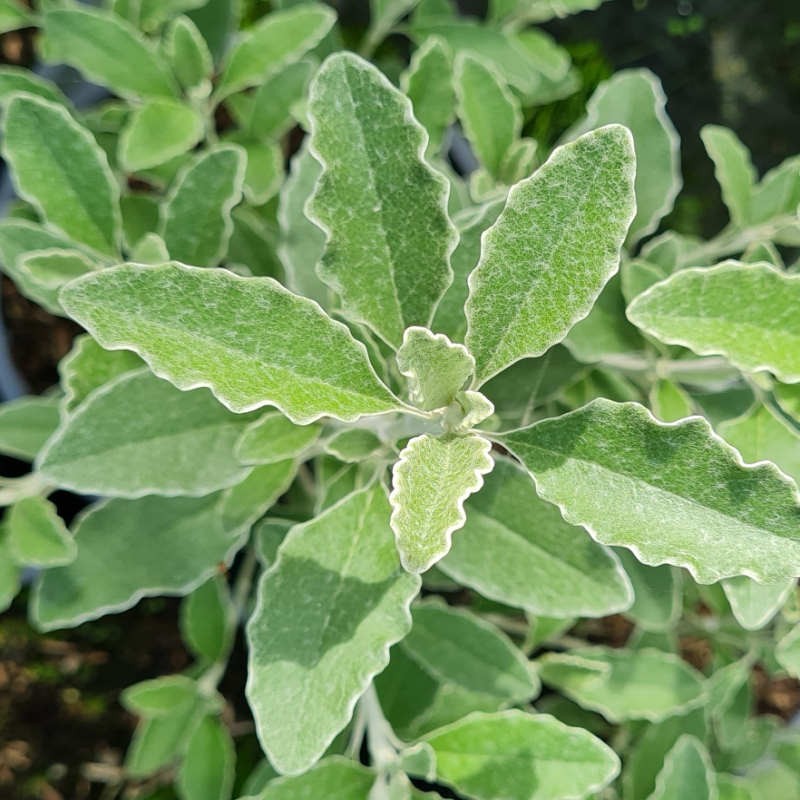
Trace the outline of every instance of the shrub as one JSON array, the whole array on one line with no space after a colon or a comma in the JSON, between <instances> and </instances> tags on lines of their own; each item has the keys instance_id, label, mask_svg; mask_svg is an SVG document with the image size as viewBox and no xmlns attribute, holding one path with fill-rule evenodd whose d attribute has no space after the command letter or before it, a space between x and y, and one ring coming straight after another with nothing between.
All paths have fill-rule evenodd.
<instances>
[{"instance_id":1,"label":"shrub","mask_svg":"<svg viewBox=\"0 0 800 800\"><path fill-rule=\"evenodd\" d=\"M223 4L141 1L96 8L44 1L35 16L10 1L0 7L7 28L35 24L43 59L73 66L114 95L94 108L78 111L56 86L27 70L0 68L4 157L21 200L0 226L0 258L21 294L86 328L62 362L56 391L6 404L0 413L0 448L35 465L27 477L5 482L0 595L10 605L25 567L40 568L30 595L30 619L43 631L75 626L159 595L183 596L182 634L197 662L183 674L161 676L125 689L122 704L141 718L125 763L130 781L156 773L185 800L231 798L237 757L227 702L219 691L241 623L247 640L247 697L265 759L249 777L239 770L235 792L265 798L371 800L448 796L494 800L798 797L797 735L754 713L753 670L769 678L800 674L796 579L800 574L800 394L800 280L782 260L800 241L800 160L791 159L759 179L733 132L711 125L701 132L731 217L725 229L707 242L659 228L680 190L679 145L658 79L646 70L624 70L598 86L580 118L552 150L523 135L537 109L572 93L580 80L567 55L535 23L599 3L495 0L487 22L456 17L446 0L375 0L359 56L342 48L353 36L328 5L283 2L225 44ZM87 508L68 529L47 496L61 488L87 497ZM597 620L609 616L631 631L622 648ZM707 643L693 666L680 657L697 638Z\"/></svg>"}]
</instances>

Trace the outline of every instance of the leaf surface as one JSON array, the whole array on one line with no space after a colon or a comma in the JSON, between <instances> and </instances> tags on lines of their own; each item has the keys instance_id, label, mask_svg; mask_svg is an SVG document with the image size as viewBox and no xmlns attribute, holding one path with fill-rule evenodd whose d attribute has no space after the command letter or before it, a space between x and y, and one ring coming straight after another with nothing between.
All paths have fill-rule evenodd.
<instances>
[{"instance_id":1,"label":"leaf surface","mask_svg":"<svg viewBox=\"0 0 800 800\"><path fill-rule=\"evenodd\" d=\"M228 563L242 544L242 538L252 524L283 493L294 476L294 462L281 463L258 468L236 487L199 498L149 496L132 500L114 499L94 505L80 517L73 528L79 556L70 564L46 571L35 586L30 616L41 630L50 630L78 625L85 621L130 608L144 596L187 595L217 571L220 562Z\"/></svg>"},{"instance_id":2,"label":"leaf surface","mask_svg":"<svg viewBox=\"0 0 800 800\"><path fill-rule=\"evenodd\" d=\"M685 735L679 739L667 756L662 769L658 776L655 789L649 800L680 800L690 797L694 800L716 800L717 796L716 776L710 757L702 743L693 736Z\"/></svg>"},{"instance_id":3,"label":"leaf surface","mask_svg":"<svg viewBox=\"0 0 800 800\"><path fill-rule=\"evenodd\" d=\"M89 132L77 123L62 106L32 95L21 94L13 96L6 107L3 124L3 157L10 166L18 194L37 208L49 223L66 235L105 254L112 255L118 253L121 235L121 220L119 210L119 188L111 172L105 155Z\"/></svg>"},{"instance_id":4,"label":"leaf surface","mask_svg":"<svg viewBox=\"0 0 800 800\"><path fill-rule=\"evenodd\" d=\"M371 787L375 780L375 773L354 761L335 756L327 758L303 774L296 776L280 778L270 782L258 797L258 800L319 800L323 797L327 800L363 800L367 797Z\"/></svg>"},{"instance_id":5,"label":"leaf surface","mask_svg":"<svg viewBox=\"0 0 800 800\"><path fill-rule=\"evenodd\" d=\"M446 213L448 181L422 159L427 138L423 129L413 116L410 101L374 67L352 54L341 53L328 58L319 71L310 88L311 151L324 168L307 208L310 218L327 232L327 245L317 274L341 296L346 311L367 324L389 344L399 347L404 330L411 325L428 326L437 304L453 278L448 259L455 245L455 231Z\"/></svg>"},{"instance_id":6,"label":"leaf surface","mask_svg":"<svg viewBox=\"0 0 800 800\"><path fill-rule=\"evenodd\" d=\"M700 135L709 156L714 163L717 181L721 187L723 200L729 211L731 220L735 224L741 226L749 221L751 204L757 178L756 172L747 149L733 132L721 126L707 125L701 129Z\"/></svg>"},{"instance_id":7,"label":"leaf surface","mask_svg":"<svg viewBox=\"0 0 800 800\"><path fill-rule=\"evenodd\" d=\"M20 500L12 506L7 515L6 527L8 538L7 546L14 560L20 565L46 567L57 566L70 563L77 553L75 544L65 525L57 513L54 505L40 496L32 496Z\"/></svg>"},{"instance_id":8,"label":"leaf surface","mask_svg":"<svg viewBox=\"0 0 800 800\"><path fill-rule=\"evenodd\" d=\"M223 270L205 270L172 263L151 267L128 265L112 268L71 283L61 292L61 302L70 315L82 323L105 348L133 349L156 371L184 390L207 385L221 402L238 413L274 404L296 423L308 423L326 414L350 421L362 415L396 410L398 403L373 372L363 346L354 339L345 326L328 318L315 303L292 294L271 278L241 278Z\"/></svg>"},{"instance_id":9,"label":"leaf surface","mask_svg":"<svg viewBox=\"0 0 800 800\"><path fill-rule=\"evenodd\" d=\"M425 739L435 750L437 778L468 796L488 800L565 800L569 798L583 798L609 784L619 771L619 760L612 750L584 729L568 727L549 715L538 714L534 715L517 710L491 714L476 713L428 735Z\"/></svg>"},{"instance_id":10,"label":"leaf surface","mask_svg":"<svg viewBox=\"0 0 800 800\"><path fill-rule=\"evenodd\" d=\"M598 542L630 548L642 562L653 565L668 563L687 568L701 584L736 575L746 575L765 582L776 582L800 574L800 511L795 486L771 465L745 466L737 453L714 434L706 420L696 416L673 424L660 423L637 403L617 403L600 398L569 414L495 437L521 460L535 480L539 496L559 506L568 522L584 525Z\"/></svg>"},{"instance_id":11,"label":"leaf surface","mask_svg":"<svg viewBox=\"0 0 800 800\"><path fill-rule=\"evenodd\" d=\"M388 526L390 510L383 488L375 483L371 488L352 494L311 521L294 527L281 546L276 563L260 580L257 605L247 626L249 653L247 696L254 714L259 739L272 764L283 774L298 774L312 766L351 717L355 703L373 677L387 665L389 647L404 636L410 627L409 604L419 590L420 578L402 572Z\"/></svg>"},{"instance_id":12,"label":"leaf surface","mask_svg":"<svg viewBox=\"0 0 800 800\"><path fill-rule=\"evenodd\" d=\"M216 266L226 253L229 240L233 230L231 211L240 201L245 178L246 156L243 150L233 144L217 147L202 154L193 160L177 179L169 196L161 209L160 231L171 258L196 266L207 267Z\"/></svg>"},{"instance_id":13,"label":"leaf surface","mask_svg":"<svg viewBox=\"0 0 800 800\"><path fill-rule=\"evenodd\" d=\"M321 426L314 424L299 427L281 414L269 412L249 425L242 434L236 445L236 455L244 464L271 463L298 455L315 443L320 436Z\"/></svg>"},{"instance_id":14,"label":"leaf surface","mask_svg":"<svg viewBox=\"0 0 800 800\"><path fill-rule=\"evenodd\" d=\"M178 769L177 780L178 793L182 800L228 800L231 795L235 773L236 752L234 743L228 730L217 716L206 716L199 723L188 738L186 753Z\"/></svg>"},{"instance_id":15,"label":"leaf surface","mask_svg":"<svg viewBox=\"0 0 800 800\"><path fill-rule=\"evenodd\" d=\"M585 531L564 521L556 508L538 498L525 472L508 459L497 458L493 472L486 476L483 488L466 502L466 524L454 539L452 549L438 565L446 574L489 598L539 615L566 616L600 616L624 610L632 601L631 587L617 559L612 552L592 540Z\"/></svg>"},{"instance_id":16,"label":"leaf surface","mask_svg":"<svg viewBox=\"0 0 800 800\"><path fill-rule=\"evenodd\" d=\"M607 126L558 149L534 175L513 187L498 220L483 237L481 259L469 278L470 293L466 307L468 326L466 345L477 361L476 384L480 384L521 358L540 355L564 338L572 326L586 315L608 280L618 268L620 249L635 209L633 186L635 166L631 136L622 126Z\"/></svg>"},{"instance_id":17,"label":"leaf surface","mask_svg":"<svg viewBox=\"0 0 800 800\"><path fill-rule=\"evenodd\" d=\"M233 413L223 406L205 388L186 392L156 377L146 368L117 377L91 395L66 420L38 459L38 469L44 477L58 485L81 493L134 498L149 494L174 495L202 495L240 482L249 472L234 455L234 447L248 422L247 418Z\"/></svg>"},{"instance_id":18,"label":"leaf surface","mask_svg":"<svg viewBox=\"0 0 800 800\"><path fill-rule=\"evenodd\" d=\"M643 629L649 631L669 631L676 622L682 612L682 583L679 572L668 565L653 567L641 563L630 551L620 548L616 552L632 584L635 597L633 604L626 613Z\"/></svg>"},{"instance_id":19,"label":"leaf surface","mask_svg":"<svg viewBox=\"0 0 800 800\"><path fill-rule=\"evenodd\" d=\"M483 476L492 470L494 463L489 454L491 447L489 441L480 436L474 435L436 438L426 434L414 438L406 445L393 469L393 490L390 497L392 508L391 525L404 568L410 572L419 573L426 571L450 550L453 531L459 530L465 523L464 500L483 486Z\"/></svg>"},{"instance_id":20,"label":"leaf surface","mask_svg":"<svg viewBox=\"0 0 800 800\"><path fill-rule=\"evenodd\" d=\"M678 657L672 654L649 648L634 650L615 649L603 647L576 648L564 653L548 653L539 660L539 674L544 683L557 689L583 707L596 711L612 722L636 719L643 719L655 722L703 703L705 697L702 676Z\"/></svg>"},{"instance_id":21,"label":"leaf surface","mask_svg":"<svg viewBox=\"0 0 800 800\"><path fill-rule=\"evenodd\" d=\"M211 664L222 659L227 655L235 632L236 613L232 603L228 584L222 576L216 575L194 590L182 603L180 620L182 637L196 656Z\"/></svg>"},{"instance_id":22,"label":"leaf surface","mask_svg":"<svg viewBox=\"0 0 800 800\"><path fill-rule=\"evenodd\" d=\"M685 269L656 284L635 299L627 311L629 319L645 332L666 343L683 345L700 355L723 355L735 366L746 371L769 370L786 383L800 383L800 317L795 313L800 297L800 276L786 274L767 264L744 264L728 261L714 267Z\"/></svg>"},{"instance_id":23,"label":"leaf surface","mask_svg":"<svg viewBox=\"0 0 800 800\"><path fill-rule=\"evenodd\" d=\"M736 577L725 580L721 584L737 622L747 630L759 630L769 623L785 604L798 581L794 578L775 583L760 583L746 577Z\"/></svg>"},{"instance_id":24,"label":"leaf surface","mask_svg":"<svg viewBox=\"0 0 800 800\"><path fill-rule=\"evenodd\" d=\"M31 462L59 425L60 421L58 397L29 396L6 402L0 405L0 452Z\"/></svg>"}]
</instances>

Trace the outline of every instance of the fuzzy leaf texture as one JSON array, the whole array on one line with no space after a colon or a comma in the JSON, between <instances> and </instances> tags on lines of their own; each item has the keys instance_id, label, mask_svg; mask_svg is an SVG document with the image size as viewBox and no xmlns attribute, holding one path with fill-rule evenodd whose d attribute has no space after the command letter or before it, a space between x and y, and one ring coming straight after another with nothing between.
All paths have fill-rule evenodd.
<instances>
[{"instance_id":1,"label":"fuzzy leaf texture","mask_svg":"<svg viewBox=\"0 0 800 800\"><path fill-rule=\"evenodd\" d=\"M497 221L483 237L481 259L469 278L470 294L465 307L469 324L465 343L477 362L476 382L478 386L521 358L539 355L563 339L574 324L587 315L605 284L618 269L620 250L635 211L634 188L635 160L630 132L616 125L600 129L556 150L536 174L514 186Z\"/></svg>"},{"instance_id":2,"label":"fuzzy leaf texture","mask_svg":"<svg viewBox=\"0 0 800 800\"><path fill-rule=\"evenodd\" d=\"M62 290L61 301L72 318L79 320L106 349L133 349L150 365L154 372L184 390L206 385L225 406L238 413L273 404L294 421L303 424L328 415L351 421L363 415L396 410L398 403L378 379L370 365L365 350L341 323L333 321L313 302L293 294L269 278L242 278L223 270L207 270L171 263L157 266L121 265L73 282Z\"/></svg>"},{"instance_id":3,"label":"fuzzy leaf texture","mask_svg":"<svg viewBox=\"0 0 800 800\"><path fill-rule=\"evenodd\" d=\"M698 582L706 583L741 574L769 583L800 575L800 512L796 486L772 465L744 466L738 453L714 434L706 420L696 417L670 424L659 422L638 404L598 399L578 410L495 438L520 459L533 478L540 496L559 506L567 522L584 525L598 542L630 548L641 561L653 565L668 563L687 568Z\"/></svg>"},{"instance_id":4,"label":"fuzzy leaf texture","mask_svg":"<svg viewBox=\"0 0 800 800\"><path fill-rule=\"evenodd\" d=\"M345 309L357 319L363 321L391 346L400 346L404 330L411 325L428 326L438 302L453 279L448 257L456 245L456 234L446 212L448 185L444 177L430 168L423 159L428 136L413 116L410 101L375 68L352 54L338 54L325 61L310 88L311 152L324 168L307 208L310 218L327 232L327 244L317 274L341 296Z\"/></svg>"}]
</instances>

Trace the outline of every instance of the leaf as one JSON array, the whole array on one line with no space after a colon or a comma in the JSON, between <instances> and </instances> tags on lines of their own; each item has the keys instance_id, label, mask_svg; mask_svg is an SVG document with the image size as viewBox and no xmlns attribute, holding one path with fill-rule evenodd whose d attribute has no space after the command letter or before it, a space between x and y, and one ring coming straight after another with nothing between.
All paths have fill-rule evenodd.
<instances>
[{"instance_id":1,"label":"leaf","mask_svg":"<svg viewBox=\"0 0 800 800\"><path fill-rule=\"evenodd\" d=\"M59 425L60 419L58 397L36 397L32 396L20 398L0 404L0 452L28 461L33 461L39 451Z\"/></svg>"},{"instance_id":2,"label":"leaf","mask_svg":"<svg viewBox=\"0 0 800 800\"><path fill-rule=\"evenodd\" d=\"M649 631L670 631L682 612L682 588L681 573L669 566L650 567L643 564L630 552L623 549L615 551L630 579L635 597L633 604L626 612L642 629Z\"/></svg>"},{"instance_id":3,"label":"leaf","mask_svg":"<svg viewBox=\"0 0 800 800\"><path fill-rule=\"evenodd\" d=\"M390 509L383 488L375 484L369 489L354 493L316 518L292 529L280 548L277 562L261 578L256 608L247 626L249 657L247 693L261 743L272 764L283 774L298 774L312 766L351 717L356 700L388 662L388 648L404 636L410 627L409 604L419 590L420 579L402 572L388 527ZM296 635L298 628L304 631L303 638Z\"/></svg>"},{"instance_id":4,"label":"leaf","mask_svg":"<svg viewBox=\"0 0 800 800\"><path fill-rule=\"evenodd\" d=\"M145 596L187 595L217 571L220 562L229 563L242 544L242 538L252 524L286 489L294 476L295 466L289 461L257 469L239 486L199 498L150 496L132 500L114 499L96 504L80 517L73 528L79 555L71 564L46 571L35 586L31 606L31 618L42 631L75 626L85 621L130 608Z\"/></svg>"},{"instance_id":5,"label":"leaf","mask_svg":"<svg viewBox=\"0 0 800 800\"><path fill-rule=\"evenodd\" d=\"M561 18L587 10L593 10L599 7L605 0L490 0L490 19L500 21L506 19L515 23L531 22L536 23L546 22L555 18Z\"/></svg>"},{"instance_id":6,"label":"leaf","mask_svg":"<svg viewBox=\"0 0 800 800\"><path fill-rule=\"evenodd\" d=\"M384 447L381 439L372 431L360 429L345 429L334 434L325 444L325 450L341 461L347 463L355 463L363 461L380 451Z\"/></svg>"},{"instance_id":7,"label":"leaf","mask_svg":"<svg viewBox=\"0 0 800 800\"><path fill-rule=\"evenodd\" d=\"M441 150L447 129L454 119L456 98L453 83L453 59L451 51L444 40L439 37L432 36L427 39L412 54L409 65L401 77L401 87L412 103L414 115L426 130L429 136L428 149L429 154L437 153Z\"/></svg>"},{"instance_id":8,"label":"leaf","mask_svg":"<svg viewBox=\"0 0 800 800\"><path fill-rule=\"evenodd\" d=\"M135 684L126 688L120 696L121 703L130 712L149 719L171 715L177 710L193 706L198 701L199 687L195 681L185 675L169 675Z\"/></svg>"},{"instance_id":9,"label":"leaf","mask_svg":"<svg viewBox=\"0 0 800 800\"><path fill-rule=\"evenodd\" d=\"M65 316L58 301L58 294L61 288L71 280L92 271L97 265L80 251L71 249L53 248L44 250L35 250L21 257L17 263L14 278L16 284L21 293L36 302L52 314Z\"/></svg>"},{"instance_id":10,"label":"leaf","mask_svg":"<svg viewBox=\"0 0 800 800\"><path fill-rule=\"evenodd\" d=\"M403 649L432 676L443 683L453 683L472 692L490 694L499 698L504 704L513 705L529 700L538 692L539 686L528 667L528 663L520 651L493 626L467 611L451 608L437 601L415 606L412 613L413 625L402 644Z\"/></svg>"},{"instance_id":11,"label":"leaf","mask_svg":"<svg viewBox=\"0 0 800 800\"><path fill-rule=\"evenodd\" d=\"M650 393L650 403L654 416L665 422L673 422L695 414L692 399L678 384L666 379L659 379L652 387Z\"/></svg>"},{"instance_id":12,"label":"leaf","mask_svg":"<svg viewBox=\"0 0 800 800\"><path fill-rule=\"evenodd\" d=\"M0 69L0 102L5 102L17 92L23 92L41 97L54 103L59 103L69 107L69 101L55 83L40 76L28 69L4 64Z\"/></svg>"},{"instance_id":13,"label":"leaf","mask_svg":"<svg viewBox=\"0 0 800 800\"><path fill-rule=\"evenodd\" d=\"M750 686L750 682L753 665L750 658L746 657L716 670L709 679L709 689L706 709L714 731L715 737L720 748L725 751L737 750L744 744L747 737L747 725L752 712L753 698Z\"/></svg>"},{"instance_id":14,"label":"leaf","mask_svg":"<svg viewBox=\"0 0 800 800\"><path fill-rule=\"evenodd\" d=\"M375 780L375 773L355 761L336 756L325 759L303 774L271 781L258 797L258 800L321 800L364 800L368 795L370 789Z\"/></svg>"},{"instance_id":15,"label":"leaf","mask_svg":"<svg viewBox=\"0 0 800 800\"><path fill-rule=\"evenodd\" d=\"M447 181L423 161L426 133L412 115L411 103L374 67L352 54L340 53L328 58L317 74L310 89L311 151L324 168L306 209L311 219L326 231L327 245L317 272L322 280L342 296L343 307L357 320L365 322L390 345L399 346L405 329L413 325L427 326L442 295L453 278L448 259L455 245L455 231L446 214Z\"/></svg>"},{"instance_id":16,"label":"leaf","mask_svg":"<svg viewBox=\"0 0 800 800\"><path fill-rule=\"evenodd\" d=\"M6 108L3 124L3 157L10 166L17 191L21 197L34 205L50 224L66 235L105 254L114 255L120 250L121 222L118 203L119 189L108 165L106 157L89 132L78 124L62 106L31 95L20 94L12 97Z\"/></svg>"},{"instance_id":17,"label":"leaf","mask_svg":"<svg viewBox=\"0 0 800 800\"><path fill-rule=\"evenodd\" d=\"M180 624L182 637L197 657L211 664L222 660L226 657L231 646L235 632L236 613L232 603L228 585L224 578L215 575L188 595L181 606Z\"/></svg>"},{"instance_id":18,"label":"leaf","mask_svg":"<svg viewBox=\"0 0 800 800\"><path fill-rule=\"evenodd\" d=\"M522 114L518 101L492 63L464 53L455 60L455 85L458 98L458 115L462 123L465 134L481 164L498 181L503 181L502 167L507 154L520 135L522 126Z\"/></svg>"},{"instance_id":19,"label":"leaf","mask_svg":"<svg viewBox=\"0 0 800 800\"><path fill-rule=\"evenodd\" d=\"M61 302L68 313L86 327L102 346L112 349L134 349L158 375L163 375L183 390L206 385L224 405L239 413L274 404L294 422L302 425L327 414L350 422L362 415L396 410L399 404L380 382L370 366L363 345L355 341L345 326L328 318L315 303L293 295L271 278L242 278L223 270L205 270L173 263L152 267L122 265L75 281L61 291ZM186 310L199 302L201 313L187 314Z\"/></svg>"},{"instance_id":20,"label":"leaf","mask_svg":"<svg viewBox=\"0 0 800 800\"><path fill-rule=\"evenodd\" d=\"M44 48L46 61L64 63L76 68L88 79L105 87L122 97L133 99L140 97L173 97L176 93L176 86L169 69L153 46L132 25L116 14L99 10L72 6L62 8L52 7L46 10L43 17L43 26L45 37Z\"/></svg>"},{"instance_id":21,"label":"leaf","mask_svg":"<svg viewBox=\"0 0 800 800\"><path fill-rule=\"evenodd\" d=\"M791 677L800 678L800 625L796 625L778 641L775 651L775 656L778 662L786 671Z\"/></svg>"},{"instance_id":22,"label":"leaf","mask_svg":"<svg viewBox=\"0 0 800 800\"><path fill-rule=\"evenodd\" d=\"M234 743L228 730L216 716L205 716L189 735L186 753L178 770L177 779L178 796L186 800L228 800L231 795L235 773L236 753Z\"/></svg>"},{"instance_id":23,"label":"leaf","mask_svg":"<svg viewBox=\"0 0 800 800\"><path fill-rule=\"evenodd\" d=\"M361 48L362 52L372 52L377 45L388 35L394 26L416 6L419 0L369 0L370 12L370 24Z\"/></svg>"},{"instance_id":24,"label":"leaf","mask_svg":"<svg viewBox=\"0 0 800 800\"><path fill-rule=\"evenodd\" d=\"M216 266L225 255L232 230L231 211L241 200L246 164L246 156L242 149L232 144L216 147L196 157L178 177L161 211L160 233L172 258L196 266Z\"/></svg>"},{"instance_id":25,"label":"leaf","mask_svg":"<svg viewBox=\"0 0 800 800\"><path fill-rule=\"evenodd\" d=\"M147 368L120 375L91 394L64 422L37 459L38 470L46 480L80 493L133 498L150 494L198 496L239 483L249 472L234 455L234 447L248 422L247 418L231 413L205 389L184 392L156 377Z\"/></svg>"},{"instance_id":26,"label":"leaf","mask_svg":"<svg viewBox=\"0 0 800 800\"><path fill-rule=\"evenodd\" d=\"M64 393L62 401L63 407L68 412L73 410L78 406L96 389L121 375L141 368L144 364L137 355L129 351L111 351L103 349L94 339L84 334L74 340L72 349L59 363L60 383Z\"/></svg>"},{"instance_id":27,"label":"leaf","mask_svg":"<svg viewBox=\"0 0 800 800\"><path fill-rule=\"evenodd\" d=\"M770 370L785 383L800 383L800 320L795 313L797 303L800 299L800 276L787 275L766 264L743 264L733 261L727 261L714 267L681 270L638 296L628 308L628 318L645 332L666 343L683 345L700 355L724 355L734 366L746 371Z\"/></svg>"},{"instance_id":28,"label":"leaf","mask_svg":"<svg viewBox=\"0 0 800 800\"><path fill-rule=\"evenodd\" d=\"M207 45L196 25L188 17L180 16L171 22L164 35L164 50L174 74L183 88L205 94L211 89L210 80L213 70L213 61Z\"/></svg>"},{"instance_id":29,"label":"leaf","mask_svg":"<svg viewBox=\"0 0 800 800\"><path fill-rule=\"evenodd\" d=\"M442 334L434 334L425 328L416 326L406 329L401 346L397 352L398 369L408 379L410 396L413 402L426 411L442 408L449 405L473 373L475 366L475 361L463 345L455 344Z\"/></svg>"},{"instance_id":30,"label":"leaf","mask_svg":"<svg viewBox=\"0 0 800 800\"><path fill-rule=\"evenodd\" d=\"M605 544L629 547L642 562L652 565L667 563L687 568L699 583L711 583L737 574L766 582L776 582L800 574L800 545L798 500L795 486L771 465L743 466L738 453L716 436L705 419L694 417L675 423L660 423L637 403L616 403L600 398L575 411L495 438L521 460L534 479L540 496L558 505L567 521L585 526L595 539Z\"/></svg>"},{"instance_id":31,"label":"leaf","mask_svg":"<svg viewBox=\"0 0 800 800\"><path fill-rule=\"evenodd\" d=\"M454 280L438 305L432 325L432 330L444 333L455 342L463 342L466 334L467 321L465 315L464 308L469 292L468 277L478 262L481 252L481 236L495 222L503 207L503 201L492 201L476 208L469 208L457 214L454 220L459 233L459 242L451 257L451 264L454 274Z\"/></svg>"},{"instance_id":32,"label":"leaf","mask_svg":"<svg viewBox=\"0 0 800 800\"><path fill-rule=\"evenodd\" d=\"M128 172L135 172L158 166L191 150L204 136L204 119L198 112L187 104L173 100L156 98L148 101L134 110L130 116L119 140L119 163Z\"/></svg>"},{"instance_id":33,"label":"leaf","mask_svg":"<svg viewBox=\"0 0 800 800\"><path fill-rule=\"evenodd\" d=\"M279 413L269 412L246 427L236 445L236 455L241 462L247 464L272 463L301 454L316 442L321 432L321 427L315 424L300 426L295 424Z\"/></svg>"},{"instance_id":34,"label":"leaf","mask_svg":"<svg viewBox=\"0 0 800 800\"><path fill-rule=\"evenodd\" d=\"M619 772L619 760L612 750L585 730L568 727L549 715L532 715L516 709L493 714L476 713L428 735L425 740L432 746L436 754L436 769L438 780L469 796L489 800L565 800L569 798L583 798L609 784Z\"/></svg>"},{"instance_id":35,"label":"leaf","mask_svg":"<svg viewBox=\"0 0 800 800\"><path fill-rule=\"evenodd\" d=\"M618 561L612 552L596 543L581 529L565 523L557 509L537 497L525 472L508 459L497 458L493 472L486 476L483 488L466 503L466 524L455 538L451 552L437 565L450 577L489 598L539 615L566 616L601 616L626 609L633 599L631 587Z\"/></svg>"},{"instance_id":36,"label":"leaf","mask_svg":"<svg viewBox=\"0 0 800 800\"><path fill-rule=\"evenodd\" d=\"M477 361L477 386L523 357L540 355L564 338L572 326L587 315L606 282L618 268L620 249L634 212L633 180L634 160L631 136L622 126L607 126L558 149L532 177L513 186L499 218L483 237L481 260L469 278L470 295L466 307L468 326L466 345ZM509 285L515 288L513 298L507 292Z\"/></svg>"},{"instance_id":37,"label":"leaf","mask_svg":"<svg viewBox=\"0 0 800 800\"><path fill-rule=\"evenodd\" d=\"M276 140L288 132L296 124L293 114L295 104L306 99L308 85L317 67L317 62L309 58L288 65L259 86L254 95L251 109L246 120L246 127L249 133L259 139L272 139Z\"/></svg>"},{"instance_id":38,"label":"leaf","mask_svg":"<svg viewBox=\"0 0 800 800\"><path fill-rule=\"evenodd\" d=\"M296 8L270 13L243 35L230 52L216 92L219 98L260 83L300 58L322 41L337 19L333 10L319 3L302 3Z\"/></svg>"},{"instance_id":39,"label":"leaf","mask_svg":"<svg viewBox=\"0 0 800 800\"><path fill-rule=\"evenodd\" d=\"M325 308L329 306L330 290L316 275L316 266L322 257L325 247L325 233L304 214L305 204L314 191L322 168L308 150L307 138L292 161L290 172L280 192L278 219L281 234L278 254L285 271L287 285L291 290L316 301Z\"/></svg>"},{"instance_id":40,"label":"leaf","mask_svg":"<svg viewBox=\"0 0 800 800\"><path fill-rule=\"evenodd\" d=\"M411 439L402 452L393 470L393 490L390 496L392 511L391 523L403 567L409 572L420 573L427 570L450 550L452 534L461 528L465 521L464 500L483 486L483 476L492 470L494 463L489 454L491 446L487 440L477 435L453 436L438 438L425 434Z\"/></svg>"},{"instance_id":41,"label":"leaf","mask_svg":"<svg viewBox=\"0 0 800 800\"><path fill-rule=\"evenodd\" d=\"M637 163L645 166L637 172L635 183L636 214L628 232L628 243L632 244L656 230L661 219L671 211L682 184L680 165L680 138L666 111L666 98L659 78L647 69L629 69L617 72L609 79L600 84L588 102L586 118L564 136L569 139L598 127L614 123L626 126L631 131Z\"/></svg>"},{"instance_id":42,"label":"leaf","mask_svg":"<svg viewBox=\"0 0 800 800\"><path fill-rule=\"evenodd\" d=\"M544 683L555 688L583 707L596 711L613 723L628 720L644 719L655 722L701 704L705 698L702 676L678 657L672 654L649 648L628 650L599 647L573 648L565 653L549 653L538 660L539 674Z\"/></svg>"},{"instance_id":43,"label":"leaf","mask_svg":"<svg viewBox=\"0 0 800 800\"><path fill-rule=\"evenodd\" d=\"M14 0L3 0L0 3L0 33L5 33L30 26L32 22L30 10L26 8Z\"/></svg>"},{"instance_id":44,"label":"leaf","mask_svg":"<svg viewBox=\"0 0 800 800\"><path fill-rule=\"evenodd\" d=\"M267 143L242 139L237 142L245 151L247 158L247 163L243 188L246 199L253 205L263 205L276 195L280 189L284 178L284 157L280 145L276 143Z\"/></svg>"},{"instance_id":45,"label":"leaf","mask_svg":"<svg viewBox=\"0 0 800 800\"><path fill-rule=\"evenodd\" d=\"M147 31L154 31L171 18L177 15L200 7L204 4L204 0L140 0L140 17L141 27Z\"/></svg>"},{"instance_id":46,"label":"leaf","mask_svg":"<svg viewBox=\"0 0 800 800\"><path fill-rule=\"evenodd\" d=\"M721 584L737 622L746 630L757 630L766 626L785 604L792 590L796 588L797 582L794 578L777 583L759 583L745 577L738 577L725 580Z\"/></svg>"},{"instance_id":47,"label":"leaf","mask_svg":"<svg viewBox=\"0 0 800 800\"><path fill-rule=\"evenodd\" d=\"M67 564L76 557L76 545L57 512L54 505L40 496L32 496L20 500L11 507L6 517L7 547L12 557L19 565L30 566L49 567Z\"/></svg>"},{"instance_id":48,"label":"leaf","mask_svg":"<svg viewBox=\"0 0 800 800\"><path fill-rule=\"evenodd\" d=\"M714 161L716 178L722 190L723 200L729 211L731 220L735 225L742 226L750 220L750 209L757 176L747 149L733 132L721 126L708 125L701 128L700 135L709 156Z\"/></svg>"},{"instance_id":49,"label":"leaf","mask_svg":"<svg viewBox=\"0 0 800 800\"><path fill-rule=\"evenodd\" d=\"M5 524L0 526L0 614L8 609L21 587L21 571L12 558L9 548L9 539Z\"/></svg>"},{"instance_id":50,"label":"leaf","mask_svg":"<svg viewBox=\"0 0 800 800\"><path fill-rule=\"evenodd\" d=\"M693 736L685 735L679 739L667 756L658 777L655 790L651 796L651 800L682 800L690 797L694 800L716 800L717 796L716 778L709 755L702 743Z\"/></svg>"}]
</instances>

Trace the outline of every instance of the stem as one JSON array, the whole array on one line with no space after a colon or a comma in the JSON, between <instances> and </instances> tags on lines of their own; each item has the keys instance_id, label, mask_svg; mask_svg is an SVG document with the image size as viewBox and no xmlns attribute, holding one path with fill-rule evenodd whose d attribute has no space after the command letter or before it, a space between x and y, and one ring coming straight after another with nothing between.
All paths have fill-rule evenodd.
<instances>
[{"instance_id":1,"label":"stem","mask_svg":"<svg viewBox=\"0 0 800 800\"><path fill-rule=\"evenodd\" d=\"M370 685L360 700L365 718L367 742L373 766L378 771L383 771L390 767L396 762L398 751L403 748L403 744L394 733L383 713L373 684Z\"/></svg>"}]
</instances>

